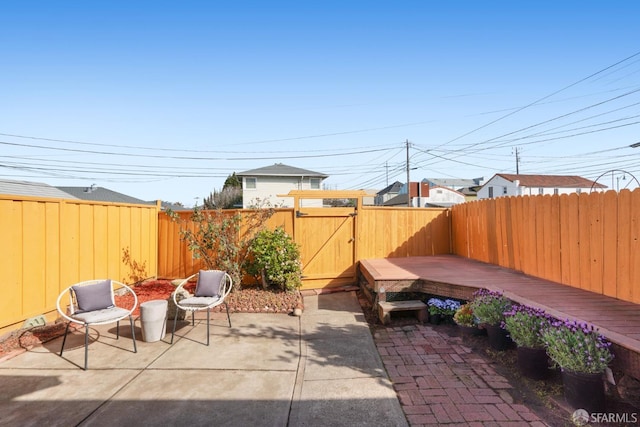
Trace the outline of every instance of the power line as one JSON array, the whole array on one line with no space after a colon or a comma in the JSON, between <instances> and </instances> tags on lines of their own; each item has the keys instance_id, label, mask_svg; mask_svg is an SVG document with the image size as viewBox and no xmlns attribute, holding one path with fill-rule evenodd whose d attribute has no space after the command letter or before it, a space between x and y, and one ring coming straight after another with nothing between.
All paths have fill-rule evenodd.
<instances>
[{"instance_id":1,"label":"power line","mask_svg":"<svg viewBox=\"0 0 640 427\"><path fill-rule=\"evenodd\" d=\"M608 70L637 56L640 55L640 50L632 55L592 74L573 83L538 99L528 104L487 123L453 139L440 145L439 147L456 141L460 139L487 127L528 108L556 95L589 79L603 73ZM476 146L475 144L470 147Z\"/></svg>"}]
</instances>

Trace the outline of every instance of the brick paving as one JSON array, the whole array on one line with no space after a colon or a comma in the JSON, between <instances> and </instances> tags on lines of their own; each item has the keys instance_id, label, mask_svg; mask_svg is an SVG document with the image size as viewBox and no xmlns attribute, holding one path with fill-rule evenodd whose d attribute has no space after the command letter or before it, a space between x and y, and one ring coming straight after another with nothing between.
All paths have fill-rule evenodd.
<instances>
[{"instance_id":1,"label":"brick paving","mask_svg":"<svg viewBox=\"0 0 640 427\"><path fill-rule=\"evenodd\" d=\"M490 363L463 345L461 337L452 337L437 331L437 327L417 324L379 329L374 333L374 340L410 425L415 427L443 425L454 426L544 426L548 425L526 406L516 403L508 390L512 388L507 379L496 372Z\"/></svg>"}]
</instances>

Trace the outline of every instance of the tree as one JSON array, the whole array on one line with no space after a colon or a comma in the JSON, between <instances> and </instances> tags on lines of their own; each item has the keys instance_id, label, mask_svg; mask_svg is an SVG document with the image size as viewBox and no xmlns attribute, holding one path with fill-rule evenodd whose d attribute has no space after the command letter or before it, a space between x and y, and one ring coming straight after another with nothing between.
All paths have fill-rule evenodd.
<instances>
[{"instance_id":1,"label":"tree","mask_svg":"<svg viewBox=\"0 0 640 427\"><path fill-rule=\"evenodd\" d=\"M215 190L202 200L204 209L231 209L237 207L238 205L242 205L242 188L241 181L234 172L233 174L228 176L225 181L222 190Z\"/></svg>"},{"instance_id":2,"label":"tree","mask_svg":"<svg viewBox=\"0 0 640 427\"><path fill-rule=\"evenodd\" d=\"M223 186L223 190L227 189L228 188L236 188L241 189L242 187L242 182L240 178L236 176L235 172L233 172L231 176L230 174L225 181Z\"/></svg>"},{"instance_id":3,"label":"tree","mask_svg":"<svg viewBox=\"0 0 640 427\"><path fill-rule=\"evenodd\" d=\"M242 204L242 189L231 187L227 187L219 191L215 190L208 196L203 199L203 205L204 209L232 209Z\"/></svg>"},{"instance_id":4,"label":"tree","mask_svg":"<svg viewBox=\"0 0 640 427\"><path fill-rule=\"evenodd\" d=\"M236 284L240 284L243 276L243 268L249 253L249 249L258 232L265 228L267 220L274 214L275 210L269 203L258 200L252 209L239 211L224 211L219 208L212 210L204 210L196 205L188 219L182 220L179 215L172 211L166 211L172 220L180 224L180 238L187 243L188 248L196 259L202 259L206 269L216 269L226 271Z\"/></svg>"}]
</instances>

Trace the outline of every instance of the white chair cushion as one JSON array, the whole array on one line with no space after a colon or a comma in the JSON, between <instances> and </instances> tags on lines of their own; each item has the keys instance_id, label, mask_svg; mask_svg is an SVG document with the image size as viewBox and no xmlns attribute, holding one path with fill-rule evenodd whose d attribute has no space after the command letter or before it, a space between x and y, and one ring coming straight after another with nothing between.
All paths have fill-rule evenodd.
<instances>
[{"instance_id":1,"label":"white chair cushion","mask_svg":"<svg viewBox=\"0 0 640 427\"><path fill-rule=\"evenodd\" d=\"M200 307L205 308L214 304L220 301L220 296L214 297L191 297L183 299L178 302L178 305L182 307L194 307L192 308Z\"/></svg>"},{"instance_id":2,"label":"white chair cushion","mask_svg":"<svg viewBox=\"0 0 640 427\"><path fill-rule=\"evenodd\" d=\"M88 312L76 313L70 316L74 319L89 324L114 321L125 317L129 314L129 310L124 309L119 307L112 307L105 309L92 311Z\"/></svg>"}]
</instances>

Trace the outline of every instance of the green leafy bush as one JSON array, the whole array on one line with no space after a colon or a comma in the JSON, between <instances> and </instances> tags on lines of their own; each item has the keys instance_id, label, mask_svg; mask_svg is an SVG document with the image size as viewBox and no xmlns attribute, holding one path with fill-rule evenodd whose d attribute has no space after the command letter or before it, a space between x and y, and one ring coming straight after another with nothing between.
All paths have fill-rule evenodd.
<instances>
[{"instance_id":1,"label":"green leafy bush","mask_svg":"<svg viewBox=\"0 0 640 427\"><path fill-rule=\"evenodd\" d=\"M473 327L477 326L475 318L470 303L465 304L460 306L455 313L453 318L455 323L461 326Z\"/></svg>"},{"instance_id":2,"label":"green leafy bush","mask_svg":"<svg viewBox=\"0 0 640 427\"><path fill-rule=\"evenodd\" d=\"M614 357L610 349L611 345L593 326L585 323L568 320L561 321L557 320L542 331L542 338L545 344L549 357L553 360L554 364L565 370L577 373L603 373Z\"/></svg>"},{"instance_id":3,"label":"green leafy bush","mask_svg":"<svg viewBox=\"0 0 640 427\"><path fill-rule=\"evenodd\" d=\"M510 311L505 312L504 328L508 331L511 338L518 346L532 348L544 348L545 344L542 338L541 331L551 325L553 318L547 314L542 310L527 306L521 305L514 305Z\"/></svg>"},{"instance_id":4,"label":"green leafy bush","mask_svg":"<svg viewBox=\"0 0 640 427\"><path fill-rule=\"evenodd\" d=\"M245 264L245 271L260 280L266 285L276 286L284 290L291 291L298 289L301 285L302 268L299 247L293 240L282 228L278 227L274 230L265 229L257 233L249 248L249 255Z\"/></svg>"},{"instance_id":5,"label":"green leafy bush","mask_svg":"<svg viewBox=\"0 0 640 427\"><path fill-rule=\"evenodd\" d=\"M480 324L497 325L501 325L505 318L504 313L511 309L511 301L498 292L482 289L474 293L474 298L471 303L471 308L475 317L479 320Z\"/></svg>"}]
</instances>

